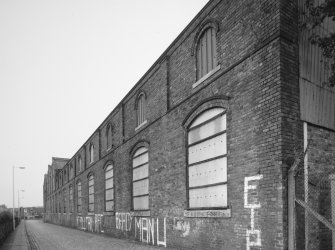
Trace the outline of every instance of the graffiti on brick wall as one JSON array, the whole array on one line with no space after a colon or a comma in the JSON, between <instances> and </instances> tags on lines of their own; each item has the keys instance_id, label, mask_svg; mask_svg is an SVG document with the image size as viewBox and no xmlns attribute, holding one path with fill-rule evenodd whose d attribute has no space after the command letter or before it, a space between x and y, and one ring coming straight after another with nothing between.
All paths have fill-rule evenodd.
<instances>
[{"instance_id":1,"label":"graffiti on brick wall","mask_svg":"<svg viewBox=\"0 0 335 250\"><path fill-rule=\"evenodd\" d=\"M250 216L250 229L246 229L246 237L247 245L246 243L247 250L250 250L252 246L253 247L260 247L261 245L261 230L257 229L255 229L255 209L259 209L261 206L261 204L257 202L249 202L249 191L257 189L257 185L250 185L249 182L259 181L259 180L263 178L263 175L255 175L257 176L245 177L244 186L244 207L251 210L250 211L251 215Z\"/></svg>"},{"instance_id":2,"label":"graffiti on brick wall","mask_svg":"<svg viewBox=\"0 0 335 250\"><path fill-rule=\"evenodd\" d=\"M117 212L115 215L116 229L126 232L130 232L133 227L135 235L135 238L139 240L148 244L167 247L166 236L166 220L165 216L160 222L159 218L141 217L135 217L133 213L125 212L127 213Z\"/></svg>"},{"instance_id":3,"label":"graffiti on brick wall","mask_svg":"<svg viewBox=\"0 0 335 250\"><path fill-rule=\"evenodd\" d=\"M103 215L101 214L96 214L93 216L88 216L84 217L80 216L77 216L76 225L77 223L77 228L83 230L87 231L100 233L104 233L103 226L102 227Z\"/></svg>"},{"instance_id":4,"label":"graffiti on brick wall","mask_svg":"<svg viewBox=\"0 0 335 250\"><path fill-rule=\"evenodd\" d=\"M123 231L129 232L131 229L133 217L133 213L124 213L116 212L115 215L116 229Z\"/></svg>"},{"instance_id":5,"label":"graffiti on brick wall","mask_svg":"<svg viewBox=\"0 0 335 250\"><path fill-rule=\"evenodd\" d=\"M174 217L173 222L173 229L181 232L183 237L185 237L189 235L190 231L190 222L185 220L181 218Z\"/></svg>"}]
</instances>

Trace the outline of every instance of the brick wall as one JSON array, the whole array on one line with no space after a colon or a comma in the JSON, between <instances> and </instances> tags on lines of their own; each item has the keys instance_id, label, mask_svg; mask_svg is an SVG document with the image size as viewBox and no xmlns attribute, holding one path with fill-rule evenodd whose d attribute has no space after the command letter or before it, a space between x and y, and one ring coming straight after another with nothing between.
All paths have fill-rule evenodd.
<instances>
[{"instance_id":1,"label":"brick wall","mask_svg":"<svg viewBox=\"0 0 335 250\"><path fill-rule=\"evenodd\" d=\"M99 127L101 133L95 132L76 155L86 153L87 169L76 176L72 183L80 179L82 184L82 213L69 215L48 215L48 221L116 237L146 241L150 244L182 249L287 249L286 171L295 145L302 142L302 124L299 119L299 101L297 47L294 40L295 33L286 31L284 36L280 34L281 27L292 14L282 14L293 3L284 1L223 1L213 0L207 5L114 110ZM187 198L187 176L186 123L202 111L217 104L227 110L228 208L190 217ZM192 85L196 82L196 60L192 52L197 34L203 25L211 21L218 23L217 46L219 70L193 89ZM132 210L132 164L131 153L136 145L146 141L149 151L149 213L137 213ZM109 161L114 166L114 189L115 211L111 213L104 210L104 168ZM140 91L145 92L147 108L147 124L136 130L136 119L135 100ZM95 214L88 214L88 177L89 172L95 175ZM109 122L114 126L113 140L114 148L106 150L106 127ZM95 163L89 164L89 146L92 141L95 146ZM74 188L74 200L76 209L77 193Z\"/></svg>"}]
</instances>

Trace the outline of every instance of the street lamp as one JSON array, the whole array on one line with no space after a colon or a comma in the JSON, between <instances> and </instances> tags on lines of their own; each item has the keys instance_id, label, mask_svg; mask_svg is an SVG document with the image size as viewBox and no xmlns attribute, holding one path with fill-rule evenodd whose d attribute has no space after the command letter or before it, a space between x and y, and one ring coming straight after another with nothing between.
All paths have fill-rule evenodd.
<instances>
[{"instance_id":1,"label":"street lamp","mask_svg":"<svg viewBox=\"0 0 335 250\"><path fill-rule=\"evenodd\" d=\"M18 190L18 218L20 222L21 218L20 205L20 194L19 196L20 191L23 192L26 190Z\"/></svg>"},{"instance_id":2,"label":"street lamp","mask_svg":"<svg viewBox=\"0 0 335 250\"><path fill-rule=\"evenodd\" d=\"M15 196L14 185L14 169L16 168L21 169L25 169L25 167L17 167L13 166L12 168L13 174L13 230L15 230L15 216L14 205L15 207L14 202L15 198L14 194Z\"/></svg>"}]
</instances>

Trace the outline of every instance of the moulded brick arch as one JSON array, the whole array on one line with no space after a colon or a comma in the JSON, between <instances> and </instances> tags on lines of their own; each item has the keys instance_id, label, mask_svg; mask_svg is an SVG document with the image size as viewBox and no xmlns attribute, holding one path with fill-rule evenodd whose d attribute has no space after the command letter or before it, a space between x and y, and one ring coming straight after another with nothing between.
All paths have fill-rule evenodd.
<instances>
[{"instance_id":1,"label":"moulded brick arch","mask_svg":"<svg viewBox=\"0 0 335 250\"><path fill-rule=\"evenodd\" d=\"M207 19L199 28L195 36L192 47L191 51L191 55L194 56L196 51L196 49L198 46L199 41L204 31L208 29L209 28L214 28L216 35L220 30L220 24L218 20L214 19Z\"/></svg>"},{"instance_id":2,"label":"moulded brick arch","mask_svg":"<svg viewBox=\"0 0 335 250\"><path fill-rule=\"evenodd\" d=\"M143 90L139 90L137 94L136 93L135 105L134 109L137 110L138 102L141 96L144 96L144 100L148 99L147 98L147 95L145 91Z\"/></svg>"},{"instance_id":3,"label":"moulded brick arch","mask_svg":"<svg viewBox=\"0 0 335 250\"><path fill-rule=\"evenodd\" d=\"M113 134L114 129L114 125L110 122L109 121L106 127L106 135L108 134L109 128L112 134Z\"/></svg>"},{"instance_id":4,"label":"moulded brick arch","mask_svg":"<svg viewBox=\"0 0 335 250\"><path fill-rule=\"evenodd\" d=\"M94 179L95 174L94 176L94 174L93 171L90 171L87 175L88 180L92 175Z\"/></svg>"},{"instance_id":5,"label":"moulded brick arch","mask_svg":"<svg viewBox=\"0 0 335 250\"><path fill-rule=\"evenodd\" d=\"M131 156L130 158L131 160L134 154L138 149L142 147L146 147L148 150L149 148L150 143L148 141L144 140L141 140L137 142L130 150L130 156Z\"/></svg>"},{"instance_id":6,"label":"moulded brick arch","mask_svg":"<svg viewBox=\"0 0 335 250\"><path fill-rule=\"evenodd\" d=\"M209 109L217 107L224 108L226 111L229 110L229 103L228 103L230 98L227 96L213 96L213 97L205 99L193 108L185 118L182 124L185 129L189 129L188 128L195 118L202 113Z\"/></svg>"},{"instance_id":7,"label":"moulded brick arch","mask_svg":"<svg viewBox=\"0 0 335 250\"><path fill-rule=\"evenodd\" d=\"M114 161L112 160L108 160L103 166L103 170L107 170L105 169L110 165L112 165L114 169Z\"/></svg>"}]
</instances>

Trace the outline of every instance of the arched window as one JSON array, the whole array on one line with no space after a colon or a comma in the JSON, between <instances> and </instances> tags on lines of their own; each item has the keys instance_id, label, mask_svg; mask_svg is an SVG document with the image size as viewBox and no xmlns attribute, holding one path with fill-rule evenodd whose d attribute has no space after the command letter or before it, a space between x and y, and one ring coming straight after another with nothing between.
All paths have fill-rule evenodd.
<instances>
[{"instance_id":1,"label":"arched window","mask_svg":"<svg viewBox=\"0 0 335 250\"><path fill-rule=\"evenodd\" d=\"M88 202L89 200L88 205L88 212L94 212L94 176L91 174L88 178L88 191L89 197Z\"/></svg>"},{"instance_id":2,"label":"arched window","mask_svg":"<svg viewBox=\"0 0 335 250\"><path fill-rule=\"evenodd\" d=\"M66 188L64 188L63 191L63 213L66 213L67 211L67 197Z\"/></svg>"},{"instance_id":3,"label":"arched window","mask_svg":"<svg viewBox=\"0 0 335 250\"><path fill-rule=\"evenodd\" d=\"M113 174L113 165L110 164L106 166L105 173L105 211L109 212L110 211L114 211L114 193Z\"/></svg>"},{"instance_id":4,"label":"arched window","mask_svg":"<svg viewBox=\"0 0 335 250\"><path fill-rule=\"evenodd\" d=\"M82 160L80 154L78 157L78 171L81 172L82 170Z\"/></svg>"},{"instance_id":5,"label":"arched window","mask_svg":"<svg viewBox=\"0 0 335 250\"><path fill-rule=\"evenodd\" d=\"M149 158L148 149L145 147L141 147L134 152L132 164L133 166L133 210L149 210Z\"/></svg>"},{"instance_id":6,"label":"arched window","mask_svg":"<svg viewBox=\"0 0 335 250\"><path fill-rule=\"evenodd\" d=\"M107 150L111 149L112 145L112 127L109 123L106 130L106 146Z\"/></svg>"},{"instance_id":7,"label":"arched window","mask_svg":"<svg viewBox=\"0 0 335 250\"><path fill-rule=\"evenodd\" d=\"M137 99L136 107L137 117L137 126L139 126L145 123L146 122L145 113L145 97L144 93L140 93Z\"/></svg>"},{"instance_id":8,"label":"arched window","mask_svg":"<svg viewBox=\"0 0 335 250\"><path fill-rule=\"evenodd\" d=\"M69 188L69 212L72 213L73 213L73 185L70 185Z\"/></svg>"},{"instance_id":9,"label":"arched window","mask_svg":"<svg viewBox=\"0 0 335 250\"><path fill-rule=\"evenodd\" d=\"M69 179L72 179L74 176L74 168L72 164L70 164L70 170L69 175L70 175Z\"/></svg>"},{"instance_id":10,"label":"arched window","mask_svg":"<svg viewBox=\"0 0 335 250\"><path fill-rule=\"evenodd\" d=\"M66 183L67 179L67 167L65 167L63 172L64 174L63 181L64 179L64 185Z\"/></svg>"},{"instance_id":11,"label":"arched window","mask_svg":"<svg viewBox=\"0 0 335 250\"><path fill-rule=\"evenodd\" d=\"M91 164L94 160L94 146L95 145L91 144L89 149L90 157L90 162Z\"/></svg>"},{"instance_id":12,"label":"arched window","mask_svg":"<svg viewBox=\"0 0 335 250\"><path fill-rule=\"evenodd\" d=\"M188 154L188 164L187 168L188 172L188 202L189 208L197 209L223 208L227 207L227 152L226 119L225 109L221 108L212 108L202 113L197 117L193 121L188 128L187 146Z\"/></svg>"},{"instance_id":13,"label":"arched window","mask_svg":"<svg viewBox=\"0 0 335 250\"><path fill-rule=\"evenodd\" d=\"M58 201L58 212L61 213L61 207L62 195L61 190L59 190Z\"/></svg>"},{"instance_id":14,"label":"arched window","mask_svg":"<svg viewBox=\"0 0 335 250\"><path fill-rule=\"evenodd\" d=\"M81 187L81 181L78 181L77 184L77 212L80 213L82 212L82 197L81 190L82 192Z\"/></svg>"},{"instance_id":15,"label":"arched window","mask_svg":"<svg viewBox=\"0 0 335 250\"><path fill-rule=\"evenodd\" d=\"M217 58L216 37L216 33L214 28L213 27L209 27L203 31L198 41L197 46L196 57L197 55L197 78L198 80L214 69L217 65Z\"/></svg>"}]
</instances>

